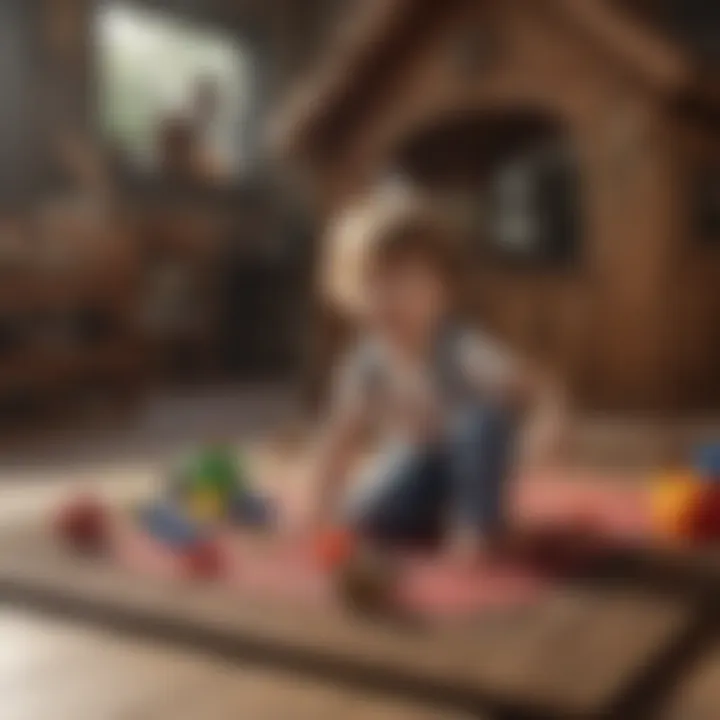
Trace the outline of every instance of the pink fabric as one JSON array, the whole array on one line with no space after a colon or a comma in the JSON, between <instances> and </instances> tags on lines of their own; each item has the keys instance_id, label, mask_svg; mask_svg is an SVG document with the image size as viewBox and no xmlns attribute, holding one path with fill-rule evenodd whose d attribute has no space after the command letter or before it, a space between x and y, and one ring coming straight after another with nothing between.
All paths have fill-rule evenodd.
<instances>
[{"instance_id":1,"label":"pink fabric","mask_svg":"<svg viewBox=\"0 0 720 720\"><path fill-rule=\"evenodd\" d=\"M180 554L170 549L165 545L158 541L140 528L132 518L119 517L113 524L110 543L112 553L116 561L123 566L141 574L166 580L177 580L188 579L189 575L187 565Z\"/></svg>"},{"instance_id":2,"label":"pink fabric","mask_svg":"<svg viewBox=\"0 0 720 720\"><path fill-rule=\"evenodd\" d=\"M566 479L544 476L518 483L512 502L516 521L523 526L540 527L562 526L570 529L581 528L587 532L591 531L609 541L628 543L642 542L650 538L651 522L647 487L641 483L606 479L590 474L583 478Z\"/></svg>"},{"instance_id":3,"label":"pink fabric","mask_svg":"<svg viewBox=\"0 0 720 720\"><path fill-rule=\"evenodd\" d=\"M515 521L519 526L537 531L591 537L604 544L634 544L649 541L650 528L646 490L636 484L622 484L594 479L566 481L555 477L540 477L519 483L512 501ZM569 572L569 566L496 558L490 558L471 571L443 564L439 557L408 555L401 560L397 599L401 605L416 614L435 617L462 617L493 607L532 603L547 588L558 582L558 567ZM223 560L221 573L216 580L236 593L296 603L321 604L334 602L332 579L316 563L309 543L289 542L280 537L264 537L227 529L214 538ZM116 522L112 545L117 561L134 572L169 579L192 580L194 576L191 566L182 555L149 536L130 519ZM566 543L573 551L575 542Z\"/></svg>"}]
</instances>

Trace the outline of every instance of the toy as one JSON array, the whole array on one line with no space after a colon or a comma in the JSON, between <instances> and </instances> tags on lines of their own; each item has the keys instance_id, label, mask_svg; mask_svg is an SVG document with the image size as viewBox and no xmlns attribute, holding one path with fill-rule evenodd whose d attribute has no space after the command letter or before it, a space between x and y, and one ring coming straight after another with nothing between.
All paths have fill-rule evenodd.
<instances>
[{"instance_id":1,"label":"toy","mask_svg":"<svg viewBox=\"0 0 720 720\"><path fill-rule=\"evenodd\" d=\"M209 540L202 540L192 547L187 549L184 555L184 561L192 577L207 579L214 578L220 575L224 566L224 559L218 545Z\"/></svg>"},{"instance_id":2,"label":"toy","mask_svg":"<svg viewBox=\"0 0 720 720\"><path fill-rule=\"evenodd\" d=\"M685 471L667 473L656 481L652 491L651 502L651 513L653 526L660 535L674 540L691 539L694 534L695 517L698 506L702 503L702 486L698 479L693 473Z\"/></svg>"},{"instance_id":3,"label":"toy","mask_svg":"<svg viewBox=\"0 0 720 720\"><path fill-rule=\"evenodd\" d=\"M190 516L196 520L203 523L218 521L223 518L225 511L222 495L209 489L200 488L189 494L186 500L186 508Z\"/></svg>"},{"instance_id":4,"label":"toy","mask_svg":"<svg viewBox=\"0 0 720 720\"><path fill-rule=\"evenodd\" d=\"M368 546L357 546L354 552L339 565L335 572L336 587L339 595L346 605L361 612L371 612L386 611L391 609L394 589L398 574L392 563L376 549Z\"/></svg>"},{"instance_id":5,"label":"toy","mask_svg":"<svg viewBox=\"0 0 720 720\"><path fill-rule=\"evenodd\" d=\"M173 485L173 493L178 501L183 505L191 517L201 522L217 521L228 515L233 499L247 492L246 478L240 463L235 458L230 450L219 446L214 446L203 450L189 460L176 476Z\"/></svg>"},{"instance_id":6,"label":"toy","mask_svg":"<svg viewBox=\"0 0 720 720\"><path fill-rule=\"evenodd\" d=\"M699 542L708 543L718 542L720 538L720 486L713 484L703 487L700 498L696 504L692 516L692 538Z\"/></svg>"},{"instance_id":7,"label":"toy","mask_svg":"<svg viewBox=\"0 0 720 720\"><path fill-rule=\"evenodd\" d=\"M109 522L109 517L105 507L99 500L89 495L75 498L61 508L55 520L55 530L62 539L76 547L85 551L96 551L102 548L107 538Z\"/></svg>"},{"instance_id":8,"label":"toy","mask_svg":"<svg viewBox=\"0 0 720 720\"><path fill-rule=\"evenodd\" d=\"M320 532L315 538L313 552L315 558L324 569L333 570L349 560L355 551L357 546L356 538L349 530L342 528L333 528Z\"/></svg>"},{"instance_id":9,"label":"toy","mask_svg":"<svg viewBox=\"0 0 720 720\"><path fill-rule=\"evenodd\" d=\"M139 514L139 519L144 528L156 538L178 549L186 549L195 545L201 541L203 536L197 524L192 522L177 509L170 504L158 503L142 509Z\"/></svg>"},{"instance_id":10,"label":"toy","mask_svg":"<svg viewBox=\"0 0 720 720\"><path fill-rule=\"evenodd\" d=\"M202 528L171 505L159 503L142 509L139 515L142 525L153 537L180 554L183 563L191 577L209 578L217 576L222 568L222 556L217 546Z\"/></svg>"},{"instance_id":11,"label":"toy","mask_svg":"<svg viewBox=\"0 0 720 720\"><path fill-rule=\"evenodd\" d=\"M332 574L336 591L345 604L354 609L365 612L374 612L388 609L392 592L397 574L388 559L376 548L361 541L349 529L338 527L325 530L316 536L314 546L314 555L322 570Z\"/></svg>"},{"instance_id":12,"label":"toy","mask_svg":"<svg viewBox=\"0 0 720 720\"><path fill-rule=\"evenodd\" d=\"M271 526L275 517L274 508L270 502L250 489L242 460L238 460L230 449L216 445L204 449L192 456L175 469L168 482L164 496L151 505L141 510L138 517L145 529L154 537L178 549L186 550L207 540L211 532L218 524L227 522L247 527L257 528Z\"/></svg>"},{"instance_id":13,"label":"toy","mask_svg":"<svg viewBox=\"0 0 720 720\"><path fill-rule=\"evenodd\" d=\"M250 491L246 491L241 494L237 495L232 499L230 511L230 519L238 524L243 526L261 528L273 525L276 517L276 510L272 503L266 498L260 496Z\"/></svg>"},{"instance_id":14,"label":"toy","mask_svg":"<svg viewBox=\"0 0 720 720\"><path fill-rule=\"evenodd\" d=\"M709 444L699 447L695 453L693 466L696 472L707 481L712 481L716 482L720 481L720 444Z\"/></svg>"},{"instance_id":15,"label":"toy","mask_svg":"<svg viewBox=\"0 0 720 720\"><path fill-rule=\"evenodd\" d=\"M703 543L720 542L720 444L710 444L698 449L694 457L694 470L686 470L665 474L655 481L651 497L651 516L654 529L662 536L675 540Z\"/></svg>"},{"instance_id":16,"label":"toy","mask_svg":"<svg viewBox=\"0 0 720 720\"><path fill-rule=\"evenodd\" d=\"M243 525L264 526L270 523L274 515L273 509L268 500L255 493L249 486L247 473L244 469L242 460L237 460L231 450L218 446L214 446L202 451L188 461L175 476L171 486L171 494L177 504L185 510L190 518L199 523L209 523L227 520Z\"/></svg>"}]
</instances>

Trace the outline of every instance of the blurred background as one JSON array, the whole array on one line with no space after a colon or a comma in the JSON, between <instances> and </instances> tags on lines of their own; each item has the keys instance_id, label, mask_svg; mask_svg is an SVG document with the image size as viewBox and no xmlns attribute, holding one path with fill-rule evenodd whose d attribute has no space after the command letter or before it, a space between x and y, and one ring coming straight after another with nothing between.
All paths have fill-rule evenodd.
<instances>
[{"instance_id":1,"label":"blurred background","mask_svg":"<svg viewBox=\"0 0 720 720\"><path fill-rule=\"evenodd\" d=\"M710 0L551 0L509 3L348 0L97 0L3 0L0 10L0 421L7 435L76 417L90 406L125 410L162 388L289 382L310 402L321 396L328 369L347 329L316 293L324 226L354 197L381 183L401 182L429 190L463 221L476 265L472 297L474 316L522 353L542 361L562 379L579 409L622 416L688 417L720 407L720 165L718 117L718 4Z\"/></svg>"},{"instance_id":2,"label":"blurred background","mask_svg":"<svg viewBox=\"0 0 720 720\"><path fill-rule=\"evenodd\" d=\"M319 50L335 17L335 8L296 3L214 2L8 1L0 7L0 422L7 436L76 419L102 406L103 413L130 410L157 389L286 380L298 372L307 317L309 264L315 220L272 168L262 136L273 106L279 104L288 86Z\"/></svg>"}]
</instances>

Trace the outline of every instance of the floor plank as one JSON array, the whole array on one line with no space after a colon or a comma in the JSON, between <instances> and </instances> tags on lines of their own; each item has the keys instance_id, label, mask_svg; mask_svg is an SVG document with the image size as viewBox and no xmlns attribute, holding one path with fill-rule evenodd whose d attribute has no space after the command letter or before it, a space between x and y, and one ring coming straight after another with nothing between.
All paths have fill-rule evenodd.
<instances>
[{"instance_id":1,"label":"floor plank","mask_svg":"<svg viewBox=\"0 0 720 720\"><path fill-rule=\"evenodd\" d=\"M687 668L662 715L662 720L717 720L720 716L720 643L717 643L706 652L697 661Z\"/></svg>"},{"instance_id":2,"label":"floor plank","mask_svg":"<svg viewBox=\"0 0 720 720\"><path fill-rule=\"evenodd\" d=\"M340 669L372 687L391 682L438 699L477 697L479 702L489 698L501 705L536 707L579 715L597 715L680 638L692 622L694 607L687 602L653 597L650 593L623 589L560 589L535 607L486 615L470 626L413 628L383 624L355 617L343 612L294 607L230 597L220 589L207 586L179 586L137 580L105 563L87 562L60 550L40 534L29 534L5 538L0 545L0 593L19 589L79 604L82 614L104 608L121 617L167 635L192 633L192 642L271 653L274 662L313 668L318 675L334 676Z\"/></svg>"},{"instance_id":3,"label":"floor plank","mask_svg":"<svg viewBox=\"0 0 720 720\"><path fill-rule=\"evenodd\" d=\"M340 717L356 720L462 720L462 716L450 710L428 708L424 705L355 692L310 681L302 677L242 667L217 659L180 651L173 648L121 637L96 629L89 629L16 611L4 610L0 615L0 636L7 641L0 681L3 720L44 720L49 717L59 720L175 720L235 720L240 717L256 720L333 720ZM16 666L10 661L13 651L19 651Z\"/></svg>"}]
</instances>

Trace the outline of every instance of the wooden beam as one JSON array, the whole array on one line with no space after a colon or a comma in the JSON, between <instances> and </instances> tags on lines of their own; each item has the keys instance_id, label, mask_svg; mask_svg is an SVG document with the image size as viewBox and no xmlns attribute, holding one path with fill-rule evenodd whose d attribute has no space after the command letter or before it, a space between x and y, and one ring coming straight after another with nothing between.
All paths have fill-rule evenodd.
<instances>
[{"instance_id":1,"label":"wooden beam","mask_svg":"<svg viewBox=\"0 0 720 720\"><path fill-rule=\"evenodd\" d=\"M518 711L544 717L556 712L564 717L598 717L646 674L655 661L667 656L692 624L695 604L630 588L559 588L534 606L489 612L470 622L434 626L394 624L352 615L342 608L288 606L277 600L243 598L213 586L182 586L130 576L107 563L67 554L42 532L28 529L16 535L6 535L0 547L0 599L114 627L123 632L153 636L241 660L273 665L319 676L329 681L414 697L418 701L445 703L463 710Z\"/></svg>"}]
</instances>

